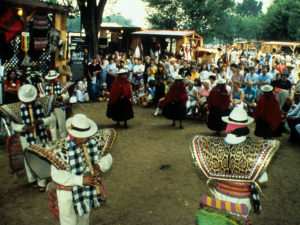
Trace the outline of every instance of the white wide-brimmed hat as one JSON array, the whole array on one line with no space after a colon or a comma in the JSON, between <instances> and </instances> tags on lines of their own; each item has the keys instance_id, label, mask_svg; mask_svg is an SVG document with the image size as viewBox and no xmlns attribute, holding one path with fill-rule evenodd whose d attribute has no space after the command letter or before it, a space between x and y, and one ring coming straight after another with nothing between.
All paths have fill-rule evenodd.
<instances>
[{"instance_id":1,"label":"white wide-brimmed hat","mask_svg":"<svg viewBox=\"0 0 300 225\"><path fill-rule=\"evenodd\" d=\"M176 81L177 80L183 80L183 77L181 75L177 74L174 76L174 80Z\"/></svg>"},{"instance_id":2,"label":"white wide-brimmed hat","mask_svg":"<svg viewBox=\"0 0 300 225\"><path fill-rule=\"evenodd\" d=\"M222 78L218 78L215 83L218 84L225 84L226 82L226 80Z\"/></svg>"},{"instance_id":3,"label":"white wide-brimmed hat","mask_svg":"<svg viewBox=\"0 0 300 225\"><path fill-rule=\"evenodd\" d=\"M226 123L234 124L239 125L247 125L253 122L254 120L253 118L248 116L247 112L242 108L238 107L235 107L231 112L229 116L226 116L222 117L222 120Z\"/></svg>"},{"instance_id":4,"label":"white wide-brimmed hat","mask_svg":"<svg viewBox=\"0 0 300 225\"><path fill-rule=\"evenodd\" d=\"M21 86L18 91L18 97L20 101L25 102L31 102L35 100L37 96L37 90L34 85L28 84L24 84L26 85Z\"/></svg>"},{"instance_id":5,"label":"white wide-brimmed hat","mask_svg":"<svg viewBox=\"0 0 300 225\"><path fill-rule=\"evenodd\" d=\"M261 90L264 92L271 92L273 89L274 88L270 85L265 85L261 87Z\"/></svg>"},{"instance_id":6,"label":"white wide-brimmed hat","mask_svg":"<svg viewBox=\"0 0 300 225\"><path fill-rule=\"evenodd\" d=\"M50 70L46 76L45 75L45 79L50 80L52 80L60 76L61 75L54 70Z\"/></svg>"},{"instance_id":7,"label":"white wide-brimmed hat","mask_svg":"<svg viewBox=\"0 0 300 225\"><path fill-rule=\"evenodd\" d=\"M292 63L288 63L287 62L286 67L289 67L295 69L295 65L291 64Z\"/></svg>"},{"instance_id":8,"label":"white wide-brimmed hat","mask_svg":"<svg viewBox=\"0 0 300 225\"><path fill-rule=\"evenodd\" d=\"M128 70L124 69L119 70L116 74L116 75L127 74L128 72Z\"/></svg>"},{"instance_id":9,"label":"white wide-brimmed hat","mask_svg":"<svg viewBox=\"0 0 300 225\"><path fill-rule=\"evenodd\" d=\"M95 134L98 128L95 122L89 119L86 115L82 114L76 114L76 115L70 118L66 121L66 128L69 134L70 134L75 137L82 138L86 138L91 136Z\"/></svg>"}]
</instances>

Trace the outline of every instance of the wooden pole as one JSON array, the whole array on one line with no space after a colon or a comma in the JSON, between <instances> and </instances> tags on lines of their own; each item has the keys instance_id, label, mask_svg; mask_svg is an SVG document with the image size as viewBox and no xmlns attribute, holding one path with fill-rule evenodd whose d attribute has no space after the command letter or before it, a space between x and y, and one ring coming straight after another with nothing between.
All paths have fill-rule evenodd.
<instances>
[{"instance_id":1,"label":"wooden pole","mask_svg":"<svg viewBox=\"0 0 300 225\"><path fill-rule=\"evenodd\" d=\"M89 168L92 176L93 174L94 176L94 171L89 155L88 151L85 145L83 143L82 147L84 151L85 156L88 163ZM97 186L95 187L98 195L100 195L101 192L99 186Z\"/></svg>"},{"instance_id":2,"label":"wooden pole","mask_svg":"<svg viewBox=\"0 0 300 225\"><path fill-rule=\"evenodd\" d=\"M30 104L28 105L29 109L29 113L31 121L32 126L34 126L34 118L32 109L32 105ZM33 134L35 141L36 139L36 130L34 127Z\"/></svg>"}]
</instances>

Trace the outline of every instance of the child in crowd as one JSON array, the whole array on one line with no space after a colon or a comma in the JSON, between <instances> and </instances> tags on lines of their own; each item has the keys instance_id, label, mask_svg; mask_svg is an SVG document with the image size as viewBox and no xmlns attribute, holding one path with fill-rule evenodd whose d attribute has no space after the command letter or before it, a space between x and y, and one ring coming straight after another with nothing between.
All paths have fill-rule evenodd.
<instances>
[{"instance_id":1,"label":"child in crowd","mask_svg":"<svg viewBox=\"0 0 300 225\"><path fill-rule=\"evenodd\" d=\"M143 107L148 107L151 103L152 99L152 95L150 93L149 89L146 89L144 96L141 98L141 103Z\"/></svg>"},{"instance_id":2,"label":"child in crowd","mask_svg":"<svg viewBox=\"0 0 300 225\"><path fill-rule=\"evenodd\" d=\"M77 87L76 93L77 101L80 102L88 102L89 100L89 95L87 89L88 85L86 76L85 78L84 76L81 81L78 82Z\"/></svg>"},{"instance_id":3,"label":"child in crowd","mask_svg":"<svg viewBox=\"0 0 300 225\"><path fill-rule=\"evenodd\" d=\"M100 102L107 101L109 96L109 92L107 88L107 84L105 83L103 83L101 88L99 92L98 101Z\"/></svg>"}]
</instances>

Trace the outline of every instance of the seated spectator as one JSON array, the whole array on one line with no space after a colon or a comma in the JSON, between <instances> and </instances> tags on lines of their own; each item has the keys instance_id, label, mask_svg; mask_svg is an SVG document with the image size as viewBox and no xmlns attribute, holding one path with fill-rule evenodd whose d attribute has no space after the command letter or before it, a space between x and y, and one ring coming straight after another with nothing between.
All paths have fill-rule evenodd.
<instances>
[{"instance_id":1,"label":"seated spectator","mask_svg":"<svg viewBox=\"0 0 300 225\"><path fill-rule=\"evenodd\" d=\"M284 89L289 91L290 94L292 85L290 80L288 80L289 74L287 72L283 72L285 73L281 74L281 80L277 83L276 87L277 85L277 89L278 88Z\"/></svg>"},{"instance_id":2,"label":"seated spectator","mask_svg":"<svg viewBox=\"0 0 300 225\"><path fill-rule=\"evenodd\" d=\"M4 100L3 98L5 104L9 104L11 103L18 102L19 101L18 96L18 90L21 84L21 81L18 79L17 78L16 72L14 70L10 70L7 74L7 78L4 82L4 93L5 95Z\"/></svg>"},{"instance_id":3,"label":"seated spectator","mask_svg":"<svg viewBox=\"0 0 300 225\"><path fill-rule=\"evenodd\" d=\"M214 73L210 73L209 76L209 78L208 78L210 82L210 88L212 88L216 86L215 79L216 81L216 75Z\"/></svg>"},{"instance_id":4,"label":"seated spectator","mask_svg":"<svg viewBox=\"0 0 300 225\"><path fill-rule=\"evenodd\" d=\"M300 73L298 73L298 82L296 84L294 95L294 103L297 104L300 102Z\"/></svg>"},{"instance_id":5,"label":"seated spectator","mask_svg":"<svg viewBox=\"0 0 300 225\"><path fill-rule=\"evenodd\" d=\"M197 108L195 107L197 103L197 90L194 86L194 81L192 80L187 81L188 85L186 88L188 96L188 99L186 104L187 114L189 116L196 112L194 110Z\"/></svg>"},{"instance_id":6,"label":"seated spectator","mask_svg":"<svg viewBox=\"0 0 300 225\"><path fill-rule=\"evenodd\" d=\"M146 89L145 94L142 98L141 103L143 107L148 107L151 103L152 99L152 95L150 93L149 89Z\"/></svg>"},{"instance_id":7,"label":"seated spectator","mask_svg":"<svg viewBox=\"0 0 300 225\"><path fill-rule=\"evenodd\" d=\"M186 76L186 78L188 78L192 80L194 80L198 78L198 80L200 76L198 72L197 71L196 66L193 65L191 68L191 75L190 76Z\"/></svg>"},{"instance_id":8,"label":"seated spectator","mask_svg":"<svg viewBox=\"0 0 300 225\"><path fill-rule=\"evenodd\" d=\"M291 142L295 142L300 141L300 103L298 103L297 107L289 113L288 114L286 118L288 125L291 131L289 141Z\"/></svg>"},{"instance_id":9,"label":"seated spectator","mask_svg":"<svg viewBox=\"0 0 300 225\"><path fill-rule=\"evenodd\" d=\"M205 80L203 83L203 89L202 87L198 93L198 102L197 106L199 110L200 114L200 116L203 118L201 119L206 119L206 113L208 109L207 102L207 98L209 95L211 90L210 85L210 80Z\"/></svg>"},{"instance_id":10,"label":"seated spectator","mask_svg":"<svg viewBox=\"0 0 300 225\"><path fill-rule=\"evenodd\" d=\"M190 76L191 74L190 68L188 62L185 60L183 63L183 67L179 69L178 75L179 74L183 77Z\"/></svg>"},{"instance_id":11,"label":"seated spectator","mask_svg":"<svg viewBox=\"0 0 300 225\"><path fill-rule=\"evenodd\" d=\"M100 89L98 97L98 101L100 102L107 101L109 96L109 92L107 88L107 84L105 83L103 83L101 88Z\"/></svg>"},{"instance_id":12,"label":"seated spectator","mask_svg":"<svg viewBox=\"0 0 300 225\"><path fill-rule=\"evenodd\" d=\"M253 83L251 82L247 82L247 86L243 89L244 93L244 107L248 113L252 113L254 109L256 106L256 101L255 103L256 97L256 91L253 87Z\"/></svg>"},{"instance_id":13,"label":"seated spectator","mask_svg":"<svg viewBox=\"0 0 300 225\"><path fill-rule=\"evenodd\" d=\"M147 72L148 74L148 82L145 84L149 83L149 84L152 89L155 85L155 76L157 69L157 68L154 61L152 59L151 62L150 67L149 67Z\"/></svg>"},{"instance_id":14,"label":"seated spectator","mask_svg":"<svg viewBox=\"0 0 300 225\"><path fill-rule=\"evenodd\" d=\"M88 88L88 84L87 79L86 77L83 77L81 81L78 82L77 87L76 93L77 101L80 102L88 102L89 100L89 96L87 86Z\"/></svg>"},{"instance_id":15,"label":"seated spectator","mask_svg":"<svg viewBox=\"0 0 300 225\"><path fill-rule=\"evenodd\" d=\"M150 93L150 94L153 98L154 94L154 90L151 88L149 83L146 83L145 85L145 89L148 89Z\"/></svg>"},{"instance_id":16,"label":"seated spectator","mask_svg":"<svg viewBox=\"0 0 300 225\"><path fill-rule=\"evenodd\" d=\"M233 87L230 92L230 98L231 104L230 104L232 108L237 107L235 106L243 108L244 94L243 89L240 88L241 85L239 81L235 80L231 82L233 83Z\"/></svg>"},{"instance_id":17,"label":"seated spectator","mask_svg":"<svg viewBox=\"0 0 300 225\"><path fill-rule=\"evenodd\" d=\"M136 102L141 104L142 102L142 98L144 97L145 93L145 87L143 82L142 81L139 85L137 96Z\"/></svg>"}]
</instances>

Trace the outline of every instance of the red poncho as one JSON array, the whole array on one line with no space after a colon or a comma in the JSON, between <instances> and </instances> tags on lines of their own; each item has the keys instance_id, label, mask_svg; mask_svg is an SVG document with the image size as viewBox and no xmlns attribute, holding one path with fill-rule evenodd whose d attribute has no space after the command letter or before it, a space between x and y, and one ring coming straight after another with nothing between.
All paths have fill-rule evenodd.
<instances>
[{"instance_id":1,"label":"red poncho","mask_svg":"<svg viewBox=\"0 0 300 225\"><path fill-rule=\"evenodd\" d=\"M188 95L186 90L185 85L182 81L180 85L176 85L176 83L173 84L170 88L168 92L165 97L164 101L163 102L163 107L169 104L170 103L174 102L178 103L183 107L185 106L188 99Z\"/></svg>"},{"instance_id":2,"label":"red poncho","mask_svg":"<svg viewBox=\"0 0 300 225\"><path fill-rule=\"evenodd\" d=\"M213 88L212 89L208 97L208 108L209 110L214 107L214 108L218 108L222 110L223 111L229 108L230 104L230 98L227 90L225 85L218 85Z\"/></svg>"},{"instance_id":3,"label":"red poncho","mask_svg":"<svg viewBox=\"0 0 300 225\"><path fill-rule=\"evenodd\" d=\"M270 94L272 95L268 95L264 94L260 97L256 107L255 108L253 115L255 119L256 120L261 119L265 121L269 124L270 128L273 132L279 127L282 121L280 110L276 95L275 93Z\"/></svg>"},{"instance_id":4,"label":"red poncho","mask_svg":"<svg viewBox=\"0 0 300 225\"><path fill-rule=\"evenodd\" d=\"M126 77L125 79L118 76L114 80L110 90L109 100L108 104L111 104L109 105L116 103L122 96L131 100L132 103L132 93L131 86L129 82Z\"/></svg>"}]
</instances>

